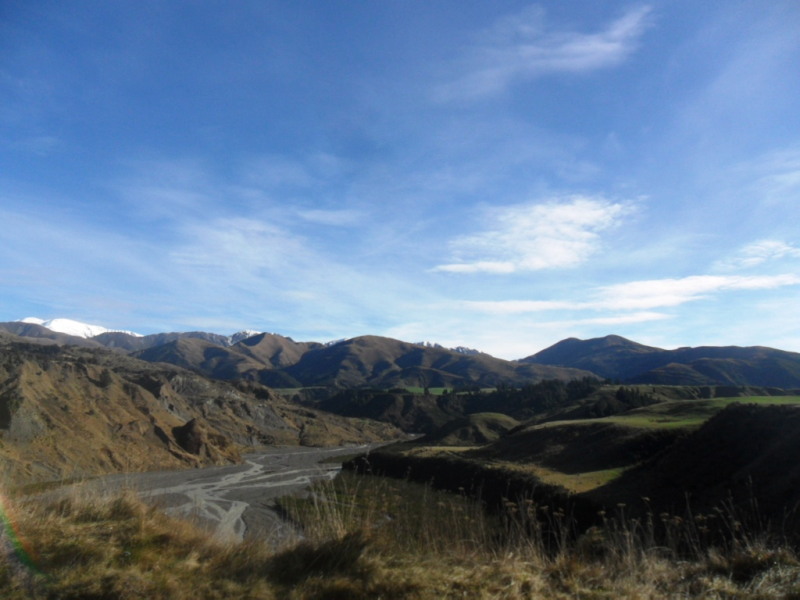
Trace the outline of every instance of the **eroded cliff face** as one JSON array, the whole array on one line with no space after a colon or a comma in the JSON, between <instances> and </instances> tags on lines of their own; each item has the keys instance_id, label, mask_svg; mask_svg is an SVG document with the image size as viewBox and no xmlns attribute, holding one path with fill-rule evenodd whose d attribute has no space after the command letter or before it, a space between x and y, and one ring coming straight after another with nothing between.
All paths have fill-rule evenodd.
<instances>
[{"instance_id":1,"label":"eroded cliff face","mask_svg":"<svg viewBox=\"0 0 800 600\"><path fill-rule=\"evenodd\" d=\"M245 451L269 445L362 443L394 436L398 432L385 425L369 425L293 406L266 388L249 384L241 389L229 383L213 381L173 366L147 363L102 350L29 344L6 339L0 341L0 454L5 480L17 483L89 476L113 472L170 469L237 462Z\"/></svg>"}]
</instances>

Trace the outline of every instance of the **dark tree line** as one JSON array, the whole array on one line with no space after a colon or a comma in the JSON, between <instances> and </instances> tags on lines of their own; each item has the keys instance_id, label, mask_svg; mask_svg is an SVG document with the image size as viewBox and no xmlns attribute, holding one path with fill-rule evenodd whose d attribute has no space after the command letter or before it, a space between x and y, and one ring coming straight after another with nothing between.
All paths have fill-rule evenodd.
<instances>
[{"instance_id":1,"label":"dark tree line","mask_svg":"<svg viewBox=\"0 0 800 600\"><path fill-rule=\"evenodd\" d=\"M526 384L519 387L507 384L499 384L494 390L484 391L474 388L464 391L455 391L450 395L453 403L460 403L463 413L498 412L519 418L528 418L555 408L575 403L596 391L603 384L596 379L587 377L566 382L555 379Z\"/></svg>"},{"instance_id":2,"label":"dark tree line","mask_svg":"<svg viewBox=\"0 0 800 600\"><path fill-rule=\"evenodd\" d=\"M595 392L603 383L593 378L585 378L566 382L558 380L545 380L520 386L501 384L491 390L482 390L476 386L447 390L440 395L413 393L403 388L394 388L387 391L367 388L342 390L330 398L319 403L318 407L335 413L388 420L390 413L396 417L396 413L425 413L439 423L464 415L485 412L503 413L520 420L527 419L552 409L574 404Z\"/></svg>"}]
</instances>

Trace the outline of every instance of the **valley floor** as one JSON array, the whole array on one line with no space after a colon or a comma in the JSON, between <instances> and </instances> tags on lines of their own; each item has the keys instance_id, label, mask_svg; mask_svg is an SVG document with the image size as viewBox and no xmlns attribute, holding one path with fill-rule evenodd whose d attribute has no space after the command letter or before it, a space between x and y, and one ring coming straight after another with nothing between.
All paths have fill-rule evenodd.
<instances>
[{"instance_id":1,"label":"valley floor","mask_svg":"<svg viewBox=\"0 0 800 600\"><path fill-rule=\"evenodd\" d=\"M282 447L251 453L244 456L243 464L192 469L108 475L51 492L50 496L72 494L106 497L124 490L132 491L147 502L174 516L189 518L220 541L240 542L246 537L258 537L273 546L278 546L297 535L293 527L276 512L275 502L277 498L305 490L316 481L332 479L339 471L342 465L335 458L365 452L369 445L326 448Z\"/></svg>"}]
</instances>

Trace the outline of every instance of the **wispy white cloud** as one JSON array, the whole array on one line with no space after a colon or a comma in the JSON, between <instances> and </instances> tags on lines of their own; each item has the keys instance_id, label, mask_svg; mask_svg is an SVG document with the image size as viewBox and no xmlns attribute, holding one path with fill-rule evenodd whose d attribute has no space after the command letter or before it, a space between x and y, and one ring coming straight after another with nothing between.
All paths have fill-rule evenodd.
<instances>
[{"instance_id":1,"label":"wispy white cloud","mask_svg":"<svg viewBox=\"0 0 800 600\"><path fill-rule=\"evenodd\" d=\"M504 274L514 273L517 270L514 263L501 261L477 261L470 263L457 263L440 265L434 268L435 271L442 271L456 273L477 273L481 272L485 273Z\"/></svg>"},{"instance_id":2,"label":"wispy white cloud","mask_svg":"<svg viewBox=\"0 0 800 600\"><path fill-rule=\"evenodd\" d=\"M381 332L382 335L408 341L433 340L448 347L464 346L473 347L498 357L514 360L529 355L569 336L582 336L590 332L595 335L606 335L608 327L623 327L669 320L673 315L649 311L644 311L605 316L580 315L553 319L537 319L525 318L518 315L493 315L477 319L470 312L454 311L452 306L435 310L430 309Z\"/></svg>"},{"instance_id":3,"label":"wispy white cloud","mask_svg":"<svg viewBox=\"0 0 800 600\"><path fill-rule=\"evenodd\" d=\"M519 300L485 301L464 301L459 304L465 309L491 314L508 315L557 311L578 311L627 310L646 311L651 309L675 307L686 303L711 297L728 291L745 290L765 290L800 284L800 276L793 274L783 274L770 276L716 276L712 275L696 276L674 279L641 280L605 286L589 291L587 299L579 301L541 301ZM600 317L609 322L634 322L623 320L627 318L647 320L666 318L663 313L640 312L624 316Z\"/></svg>"},{"instance_id":4,"label":"wispy white cloud","mask_svg":"<svg viewBox=\"0 0 800 600\"><path fill-rule=\"evenodd\" d=\"M164 300L159 293L171 284L171 274L164 271L162 254L147 241L96 225L88 219L76 219L70 210L50 209L44 213L38 209L36 198L27 198L24 206L18 209L13 208L15 201L5 197L11 207L0 211L0 219L5 225L0 233L0 275L13 288L13 294L26 298L27 302L49 307L48 312L40 316L52 317L65 316L86 321L92 319L114 327L130 329L138 323L125 318L143 304L143 298ZM20 318L11 312L6 318Z\"/></svg>"},{"instance_id":5,"label":"wispy white cloud","mask_svg":"<svg viewBox=\"0 0 800 600\"><path fill-rule=\"evenodd\" d=\"M588 307L586 303L565 301L539 301L517 300L504 300L500 301L464 301L458 304L467 309L485 313L507 315L563 310L577 310Z\"/></svg>"},{"instance_id":6,"label":"wispy white cloud","mask_svg":"<svg viewBox=\"0 0 800 600\"><path fill-rule=\"evenodd\" d=\"M672 318L672 315L660 312L646 311L635 312L603 317L588 318L576 320L569 323L572 326L580 324L583 325L617 325L643 323L662 320Z\"/></svg>"},{"instance_id":7,"label":"wispy white cloud","mask_svg":"<svg viewBox=\"0 0 800 600\"><path fill-rule=\"evenodd\" d=\"M132 160L128 165L128 175L108 184L112 191L125 202L131 213L138 219L178 219L209 214L216 209L218 199L223 195L203 161L186 159L156 160Z\"/></svg>"},{"instance_id":8,"label":"wispy white cloud","mask_svg":"<svg viewBox=\"0 0 800 600\"><path fill-rule=\"evenodd\" d=\"M785 242L780 240L773 240L765 239L747 245L742 248L734 255L718 263L718 267L724 270L741 269L745 269L755 267L770 261L774 261L787 258L792 259L800 259L800 247Z\"/></svg>"},{"instance_id":9,"label":"wispy white cloud","mask_svg":"<svg viewBox=\"0 0 800 600\"><path fill-rule=\"evenodd\" d=\"M277 154L253 156L244 161L238 173L237 178L247 185L254 185L267 190L307 189L324 184L329 184L336 181L348 172L351 166L347 160L340 156L325 152L312 152L299 157L293 157Z\"/></svg>"},{"instance_id":10,"label":"wispy white cloud","mask_svg":"<svg viewBox=\"0 0 800 600\"><path fill-rule=\"evenodd\" d=\"M600 288L598 301L594 303L599 307L622 310L642 310L663 307L679 306L685 303L702 299L723 292L741 290L764 290L800 284L800 276L793 274L783 274L770 276L724 276L704 275L673 279L644 280L612 285Z\"/></svg>"},{"instance_id":11,"label":"wispy white cloud","mask_svg":"<svg viewBox=\"0 0 800 600\"><path fill-rule=\"evenodd\" d=\"M241 286L259 280L269 272L289 269L307 257L306 246L300 238L273 225L254 218L235 217L192 222L181 226L182 235L188 241L171 253L171 258L177 265L191 270L202 279L211 276L217 281L235 283Z\"/></svg>"},{"instance_id":12,"label":"wispy white cloud","mask_svg":"<svg viewBox=\"0 0 800 600\"><path fill-rule=\"evenodd\" d=\"M177 224L177 238L171 252L162 259L162 266L174 279L172 287L184 290L189 301L175 312L184 321L202 323L205 318L221 314L237 315L242 327L270 327L291 335L302 335L304 339L328 339L376 332L378 325L365 326L364 323L383 322L393 315L407 313L407 297L422 301L426 292L383 271L375 271L330 252L311 234L307 236L281 222L276 223L254 214L247 217L222 217Z\"/></svg>"},{"instance_id":13,"label":"wispy white cloud","mask_svg":"<svg viewBox=\"0 0 800 600\"><path fill-rule=\"evenodd\" d=\"M457 238L450 243L456 262L438 265L434 270L457 273L509 273L547 269L573 267L583 262L598 249L600 242L599 233L616 225L631 210L629 206L597 198L575 196L563 200L503 207L490 210L487 217L493 226L486 231Z\"/></svg>"},{"instance_id":14,"label":"wispy white cloud","mask_svg":"<svg viewBox=\"0 0 800 600\"><path fill-rule=\"evenodd\" d=\"M365 216L362 211L351 209L332 210L318 209L301 211L298 213L301 218L309 222L322 225L335 226L352 226L357 224L363 220Z\"/></svg>"},{"instance_id":15,"label":"wispy white cloud","mask_svg":"<svg viewBox=\"0 0 800 600\"><path fill-rule=\"evenodd\" d=\"M770 205L777 204L797 204L800 199L800 148L791 148L775 152L755 162L748 170L756 171L756 178L752 186L753 190Z\"/></svg>"},{"instance_id":16,"label":"wispy white cloud","mask_svg":"<svg viewBox=\"0 0 800 600\"><path fill-rule=\"evenodd\" d=\"M638 41L647 26L651 9L645 5L630 9L619 18L598 31L589 33L570 31L548 30L544 23L543 11L537 7L529 8L516 15L500 19L486 35L487 41L478 48L470 58L466 72L460 78L441 87L438 96L444 100L490 96L501 92L517 81L536 78L553 73L565 72L578 73L617 66L635 50Z\"/></svg>"},{"instance_id":17,"label":"wispy white cloud","mask_svg":"<svg viewBox=\"0 0 800 600\"><path fill-rule=\"evenodd\" d=\"M572 312L612 308L605 305L603 301L592 302L552 301L524 301L512 300L510 301L465 301L457 304L462 308L472 311L501 316L506 316L546 312ZM639 311L617 315L612 315L600 317L587 317L569 320L569 323L613 324L636 323L671 318L667 313L648 311Z\"/></svg>"},{"instance_id":18,"label":"wispy white cloud","mask_svg":"<svg viewBox=\"0 0 800 600\"><path fill-rule=\"evenodd\" d=\"M262 156L248 160L242 169L241 178L246 183L269 189L288 187L307 187L315 183L315 175L309 167L301 161L289 159L278 155Z\"/></svg>"}]
</instances>

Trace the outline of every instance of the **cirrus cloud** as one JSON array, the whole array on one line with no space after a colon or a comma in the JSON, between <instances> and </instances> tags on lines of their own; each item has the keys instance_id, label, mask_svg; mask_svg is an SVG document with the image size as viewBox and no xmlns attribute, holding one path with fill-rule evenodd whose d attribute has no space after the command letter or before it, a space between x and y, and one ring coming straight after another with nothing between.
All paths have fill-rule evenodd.
<instances>
[{"instance_id":1,"label":"cirrus cloud","mask_svg":"<svg viewBox=\"0 0 800 600\"><path fill-rule=\"evenodd\" d=\"M454 81L444 85L438 91L439 100L486 97L502 92L516 81L535 78L558 72L580 73L616 66L626 59L635 49L638 41L648 24L649 6L638 6L633 8L598 31L590 33L571 31L546 30L543 23L543 11L537 7L531 7L517 14L498 20L486 35L486 42L476 49L468 61L463 75Z\"/></svg>"},{"instance_id":2,"label":"cirrus cloud","mask_svg":"<svg viewBox=\"0 0 800 600\"><path fill-rule=\"evenodd\" d=\"M644 280L612 285L599 288L600 298L598 305L607 308L623 310L637 310L676 306L692 301L703 299L720 292L743 290L764 290L800 284L800 277L792 273L770 276L723 276L705 275L671 279Z\"/></svg>"},{"instance_id":3,"label":"cirrus cloud","mask_svg":"<svg viewBox=\"0 0 800 600\"><path fill-rule=\"evenodd\" d=\"M769 261L787 258L792 259L800 258L800 248L780 240L773 240L765 239L747 245L742 248L732 257L720 262L719 266L724 269L752 268Z\"/></svg>"},{"instance_id":4,"label":"cirrus cloud","mask_svg":"<svg viewBox=\"0 0 800 600\"><path fill-rule=\"evenodd\" d=\"M458 273L495 273L506 274L523 271L573 267L585 261L600 245L600 232L614 227L630 211L630 207L600 198L574 196L564 200L508 206L491 210L488 215L492 227L485 231L457 238L450 243L456 262L435 266L434 271Z\"/></svg>"},{"instance_id":5,"label":"cirrus cloud","mask_svg":"<svg viewBox=\"0 0 800 600\"><path fill-rule=\"evenodd\" d=\"M596 288L589 293L590 299L581 301L539 300L465 301L461 303L464 308L484 313L508 315L550 311L625 310L645 311L660 308L668 308L711 297L724 292L743 290L765 290L800 284L800 276L793 274L782 274L770 276L723 276L707 275L662 279L633 281ZM638 313L637 319L648 320L666 318L663 313ZM618 317L607 317L613 321Z\"/></svg>"}]
</instances>

